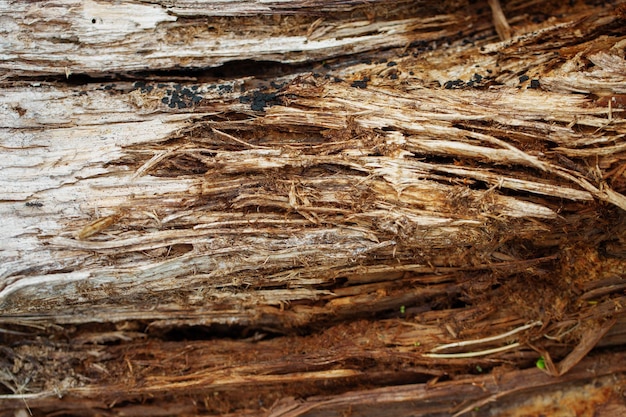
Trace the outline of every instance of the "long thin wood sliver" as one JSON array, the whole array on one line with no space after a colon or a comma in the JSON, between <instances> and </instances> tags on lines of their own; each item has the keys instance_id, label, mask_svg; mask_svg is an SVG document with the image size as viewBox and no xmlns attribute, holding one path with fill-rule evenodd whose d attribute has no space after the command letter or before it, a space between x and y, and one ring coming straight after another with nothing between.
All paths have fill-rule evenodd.
<instances>
[{"instance_id":1,"label":"long thin wood sliver","mask_svg":"<svg viewBox=\"0 0 626 417\"><path fill-rule=\"evenodd\" d=\"M118 221L121 216L121 212L113 215L108 216L97 219L89 223L78 232L76 236L78 240L83 240L96 234L97 234L106 229Z\"/></svg>"},{"instance_id":2,"label":"long thin wood sliver","mask_svg":"<svg viewBox=\"0 0 626 417\"><path fill-rule=\"evenodd\" d=\"M613 326L616 322L615 318L607 321L598 327L591 327L584 332L581 342L572 350L568 356L559 363L557 365L558 376L562 376L582 360L593 348L598 342Z\"/></svg>"},{"instance_id":3,"label":"long thin wood sliver","mask_svg":"<svg viewBox=\"0 0 626 417\"><path fill-rule=\"evenodd\" d=\"M212 132L218 135L233 141L251 148L262 149L269 149L266 147L262 146L254 145L242 140L235 137L231 135L221 131L215 128L211 128Z\"/></svg>"},{"instance_id":4,"label":"long thin wood sliver","mask_svg":"<svg viewBox=\"0 0 626 417\"><path fill-rule=\"evenodd\" d=\"M511 37L511 29L503 12L500 4L499 0L487 0L490 6L492 11L493 19L496 31L498 34L501 40L509 40Z\"/></svg>"},{"instance_id":5,"label":"long thin wood sliver","mask_svg":"<svg viewBox=\"0 0 626 417\"><path fill-rule=\"evenodd\" d=\"M444 359L454 359L476 357L480 356L484 356L509 350L520 346L520 342L518 342L496 348L473 352L449 353L431 353L423 354L422 356L431 358Z\"/></svg>"},{"instance_id":6,"label":"long thin wood sliver","mask_svg":"<svg viewBox=\"0 0 626 417\"><path fill-rule=\"evenodd\" d=\"M155 155L143 164L133 175L130 179L134 180L142 176L161 161L174 152L171 149L170 151L162 151L155 153Z\"/></svg>"},{"instance_id":7,"label":"long thin wood sliver","mask_svg":"<svg viewBox=\"0 0 626 417\"><path fill-rule=\"evenodd\" d=\"M465 341L452 343L447 344L438 346L432 349L430 353L433 353L450 348L466 346L484 343L501 339L505 338L522 331L536 326L541 326L543 323L540 321L537 321L524 325L505 333L497 335L479 339Z\"/></svg>"}]
</instances>

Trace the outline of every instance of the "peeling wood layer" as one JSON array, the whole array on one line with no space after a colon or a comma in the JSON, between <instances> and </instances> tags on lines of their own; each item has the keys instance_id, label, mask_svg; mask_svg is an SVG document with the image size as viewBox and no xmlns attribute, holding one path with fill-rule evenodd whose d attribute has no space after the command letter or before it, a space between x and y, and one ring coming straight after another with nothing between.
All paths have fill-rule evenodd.
<instances>
[{"instance_id":1,"label":"peeling wood layer","mask_svg":"<svg viewBox=\"0 0 626 417\"><path fill-rule=\"evenodd\" d=\"M452 36L463 21L469 26L469 18L464 13L464 2L450 1L433 6L428 2L400 1L350 2L264 2L256 1L234 2L151 2L123 2L115 5L102 1L67 1L46 5L24 1L0 5L0 12L3 16L3 53L0 57L0 68L7 76L75 73L97 75L139 71L212 67L228 62L248 59L289 63L320 61L336 56L405 45L417 36L424 41L432 41L444 35Z\"/></svg>"},{"instance_id":2,"label":"peeling wood layer","mask_svg":"<svg viewBox=\"0 0 626 417\"><path fill-rule=\"evenodd\" d=\"M382 409L408 416L421 403L423 414L462 415L532 415L559 393L573 404L619 414L622 404L626 250L625 71L624 2L566 7L554 2L501 2L502 15L491 12L496 2L427 4L399 1L349 2L209 2L121 3L114 8L99 1L50 6L17 1L2 17L6 47L0 59L0 146L4 162L0 166L0 351L0 415L13 415L29 408L37 414L100 415L152 414L166 406L165 414L299 416L356 414L379 415ZM234 63L249 59L300 64L286 67ZM23 52L36 35L43 49ZM223 74L205 68L231 62Z\"/></svg>"}]
</instances>

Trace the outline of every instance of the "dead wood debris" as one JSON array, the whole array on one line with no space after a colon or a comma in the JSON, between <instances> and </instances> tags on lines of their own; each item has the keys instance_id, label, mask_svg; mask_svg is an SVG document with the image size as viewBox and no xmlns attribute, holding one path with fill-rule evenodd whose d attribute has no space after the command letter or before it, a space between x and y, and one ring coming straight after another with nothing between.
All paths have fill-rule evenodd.
<instances>
[{"instance_id":1,"label":"dead wood debris","mask_svg":"<svg viewBox=\"0 0 626 417\"><path fill-rule=\"evenodd\" d=\"M333 46L315 53L295 50L285 60L303 62L325 56L329 62L293 68L285 75L208 80L193 74L176 82L155 74L156 80L75 85L11 81L2 97L8 127L2 130L3 151L13 166L0 169L12 205L0 206L7 225L0 289L0 410L0 416L23 413L82 415L269 415L274 416L379 415L382 409L402 415L416 412L464 415L488 411L496 415L532 415L541 401L560 390L570 402L619 413L624 380L626 233L626 193L623 2L594 6L578 2L571 8L548 2L490 2L473 11L470 31L460 2L448 2L427 18L413 16L407 2L397 2L384 17L384 1L368 9L355 2L337 18L295 16L285 2L272 3L264 25L238 32L231 23L256 19L229 2L234 17L214 18L209 36L193 24L164 23L170 36L220 37L237 43L244 37L306 34L309 42L365 36L372 31L393 34L402 20L402 38L373 37L368 48L397 47L365 56ZM180 2L168 15L193 20L195 4ZM16 60L6 78L32 74L30 62ZM190 67L226 60L218 53L188 63ZM176 66L177 59L151 58L150 65ZM328 2L321 13L334 13L348 2ZM94 75L101 67L88 62L81 71ZM42 73L59 71L60 65L47 65ZM353 57L336 59L338 49ZM117 70L133 64L119 59ZM12 177L20 166L20 181Z\"/></svg>"},{"instance_id":2,"label":"dead wood debris","mask_svg":"<svg viewBox=\"0 0 626 417\"><path fill-rule=\"evenodd\" d=\"M492 11L495 28L501 40L509 40L511 37L511 29L502 10L499 0L489 0L488 2L490 7Z\"/></svg>"}]
</instances>

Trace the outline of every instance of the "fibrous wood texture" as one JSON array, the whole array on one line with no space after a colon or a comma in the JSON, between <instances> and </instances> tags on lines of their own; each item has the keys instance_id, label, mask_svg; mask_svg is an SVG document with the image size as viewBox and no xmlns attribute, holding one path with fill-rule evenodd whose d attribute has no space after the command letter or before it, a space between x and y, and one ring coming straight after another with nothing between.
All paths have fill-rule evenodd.
<instances>
[{"instance_id":1,"label":"fibrous wood texture","mask_svg":"<svg viewBox=\"0 0 626 417\"><path fill-rule=\"evenodd\" d=\"M0 407L6 415L211 415L218 414L288 416L357 415L540 415L558 395L580 406L580 415L623 413L626 280L625 199L626 5L622 2L440 2L371 1L367 2L119 2L0 3L2 30L1 80L0 248Z\"/></svg>"}]
</instances>

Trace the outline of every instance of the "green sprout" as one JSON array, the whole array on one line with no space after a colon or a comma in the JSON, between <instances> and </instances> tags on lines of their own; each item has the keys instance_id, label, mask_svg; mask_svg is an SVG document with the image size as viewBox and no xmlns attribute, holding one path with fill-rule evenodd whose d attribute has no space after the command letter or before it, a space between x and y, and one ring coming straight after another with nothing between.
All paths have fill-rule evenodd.
<instances>
[{"instance_id":1,"label":"green sprout","mask_svg":"<svg viewBox=\"0 0 626 417\"><path fill-rule=\"evenodd\" d=\"M480 373L484 372L483 371L483 368L479 365L476 365L476 370Z\"/></svg>"},{"instance_id":2,"label":"green sprout","mask_svg":"<svg viewBox=\"0 0 626 417\"><path fill-rule=\"evenodd\" d=\"M401 305L400 308L400 312L401 314L405 314L406 309L404 305Z\"/></svg>"},{"instance_id":3,"label":"green sprout","mask_svg":"<svg viewBox=\"0 0 626 417\"><path fill-rule=\"evenodd\" d=\"M540 356L538 360L536 362L536 367L542 370L543 370L546 368L545 359L543 356Z\"/></svg>"}]
</instances>

